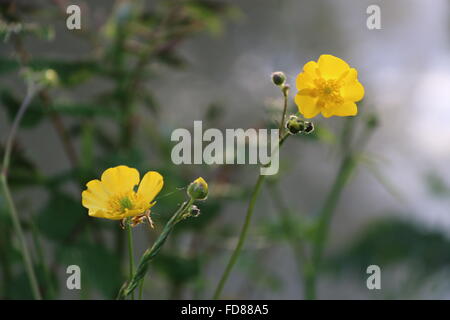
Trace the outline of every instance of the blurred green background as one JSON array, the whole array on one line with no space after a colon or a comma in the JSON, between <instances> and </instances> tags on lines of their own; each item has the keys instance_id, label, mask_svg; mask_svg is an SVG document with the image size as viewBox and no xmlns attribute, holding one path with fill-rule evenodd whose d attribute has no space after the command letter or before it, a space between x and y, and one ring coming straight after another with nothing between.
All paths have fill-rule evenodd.
<instances>
[{"instance_id":1,"label":"blurred green background","mask_svg":"<svg viewBox=\"0 0 450 320\"><path fill-rule=\"evenodd\" d=\"M444 0L426 1L279 0L245 1L188 0L178 1L49 1L4 0L0 2L1 21L0 66L0 132L2 146L26 89L20 70L25 67L36 72L52 69L58 74L59 83L38 93L23 120L13 152L9 179L45 298L54 299L113 299L127 274L125 234L115 222L89 218L80 200L85 183L98 177L107 168L124 163L143 172L154 169L164 174L165 186L152 213L157 227L153 231L142 225L134 230L136 259L153 242L171 213L184 198L183 187L198 176L203 176L211 186L209 200L200 204L201 216L180 223L151 267L143 292L146 299L210 298L236 240L252 186L260 169L253 165L226 166L174 165L171 161L171 132L177 128L192 128L194 120L203 120L203 128L272 128L282 105L281 96L270 80L271 71L284 70L292 87L303 64L326 53L341 57L357 70L367 92L357 118L316 118L314 135L291 138L281 154L281 170L262 191L245 249L224 291L223 298L250 299L303 299L303 275L305 268L298 245L310 243L317 213L321 210L343 159L351 153L358 163L336 205L318 284L319 299L450 299L449 277L450 253L450 126L450 3ZM5 299L32 298L5 202L0 197L0 298ZM82 290L68 290L65 285L67 265L78 264L82 270ZM65 8L70 4L80 5L82 30L67 30ZM381 268L382 290L368 290L366 268L373 263ZM368 5L380 5L382 30L369 30L366 25ZM368 142L361 138L373 119L377 123ZM9 32L5 26L21 23L21 31ZM292 89L289 112L296 112Z\"/></svg>"}]
</instances>

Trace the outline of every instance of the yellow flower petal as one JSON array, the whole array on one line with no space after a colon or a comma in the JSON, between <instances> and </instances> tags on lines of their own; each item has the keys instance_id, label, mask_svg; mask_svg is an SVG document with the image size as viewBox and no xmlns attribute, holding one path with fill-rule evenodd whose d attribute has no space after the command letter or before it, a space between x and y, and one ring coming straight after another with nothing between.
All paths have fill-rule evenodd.
<instances>
[{"instance_id":1,"label":"yellow flower petal","mask_svg":"<svg viewBox=\"0 0 450 320\"><path fill-rule=\"evenodd\" d=\"M89 209L88 213L90 217L104 218L113 219L115 218L111 218L104 210L98 209Z\"/></svg>"},{"instance_id":2,"label":"yellow flower petal","mask_svg":"<svg viewBox=\"0 0 450 320\"><path fill-rule=\"evenodd\" d=\"M135 186L139 184L140 177L139 173L136 169L121 165L116 167L107 169L102 175L101 180L105 189L112 194L125 193L131 191Z\"/></svg>"},{"instance_id":3,"label":"yellow flower petal","mask_svg":"<svg viewBox=\"0 0 450 320\"><path fill-rule=\"evenodd\" d=\"M332 115L339 116L353 116L357 114L358 110L357 109L357 105L353 102L349 101L334 107L334 108L331 109L331 115L326 115L324 114L325 117L328 117Z\"/></svg>"},{"instance_id":4,"label":"yellow flower petal","mask_svg":"<svg viewBox=\"0 0 450 320\"><path fill-rule=\"evenodd\" d=\"M326 79L338 79L342 74L350 69L349 65L343 60L334 56L330 55L320 55L318 62L318 66L321 76Z\"/></svg>"},{"instance_id":5,"label":"yellow flower petal","mask_svg":"<svg viewBox=\"0 0 450 320\"><path fill-rule=\"evenodd\" d=\"M308 74L304 72L300 74L299 74L296 79L296 86L298 90L301 90L309 88L314 85L313 80L313 78Z\"/></svg>"},{"instance_id":6,"label":"yellow flower petal","mask_svg":"<svg viewBox=\"0 0 450 320\"><path fill-rule=\"evenodd\" d=\"M88 190L82 191L82 205L86 208L90 209L91 208L104 208L107 204L109 198L109 194L104 188L101 181L97 180L93 180L86 184Z\"/></svg>"},{"instance_id":7,"label":"yellow flower petal","mask_svg":"<svg viewBox=\"0 0 450 320\"><path fill-rule=\"evenodd\" d=\"M306 95L297 94L295 98L295 102L297 105L299 112L306 118L312 118L319 114L321 110L317 105L317 99Z\"/></svg>"},{"instance_id":8,"label":"yellow flower petal","mask_svg":"<svg viewBox=\"0 0 450 320\"><path fill-rule=\"evenodd\" d=\"M314 78L320 75L317 72L318 67L318 63L314 61L310 61L304 65L303 70L303 71L309 75Z\"/></svg>"},{"instance_id":9,"label":"yellow flower petal","mask_svg":"<svg viewBox=\"0 0 450 320\"><path fill-rule=\"evenodd\" d=\"M146 173L141 182L138 189L137 194L140 197L147 203L150 203L156 196L162 188L164 183L163 178L159 172L151 171Z\"/></svg>"},{"instance_id":10,"label":"yellow flower petal","mask_svg":"<svg viewBox=\"0 0 450 320\"><path fill-rule=\"evenodd\" d=\"M360 82L356 80L346 85L341 88L340 92L343 99L348 100L354 102L356 102L360 100L364 97L364 88Z\"/></svg>"}]
</instances>

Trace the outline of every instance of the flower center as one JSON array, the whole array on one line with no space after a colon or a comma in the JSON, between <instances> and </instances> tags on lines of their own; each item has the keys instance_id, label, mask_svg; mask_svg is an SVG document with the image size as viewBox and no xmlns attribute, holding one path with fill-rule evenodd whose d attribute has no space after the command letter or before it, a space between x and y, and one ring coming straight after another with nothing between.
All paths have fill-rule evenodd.
<instances>
[{"instance_id":1,"label":"flower center","mask_svg":"<svg viewBox=\"0 0 450 320\"><path fill-rule=\"evenodd\" d=\"M119 213L123 213L128 210L135 208L136 200L136 196L134 192L129 192L131 193L119 194L114 196L109 200L108 207L109 211Z\"/></svg>"},{"instance_id":2,"label":"flower center","mask_svg":"<svg viewBox=\"0 0 450 320\"><path fill-rule=\"evenodd\" d=\"M121 208L122 208L122 211L125 211L125 209L131 209L133 205L132 204L131 200L126 196L125 197L119 200Z\"/></svg>"},{"instance_id":3,"label":"flower center","mask_svg":"<svg viewBox=\"0 0 450 320\"><path fill-rule=\"evenodd\" d=\"M324 104L330 104L342 103L343 100L340 94L340 85L338 81L333 79L328 80L320 79L315 79L316 90L316 94L320 101Z\"/></svg>"}]
</instances>

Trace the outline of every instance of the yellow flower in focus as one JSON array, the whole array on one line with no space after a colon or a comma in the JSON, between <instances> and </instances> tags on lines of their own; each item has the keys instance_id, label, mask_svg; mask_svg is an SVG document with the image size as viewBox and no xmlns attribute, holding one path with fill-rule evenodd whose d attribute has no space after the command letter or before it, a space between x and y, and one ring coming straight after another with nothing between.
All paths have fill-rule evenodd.
<instances>
[{"instance_id":1,"label":"yellow flower in focus","mask_svg":"<svg viewBox=\"0 0 450 320\"><path fill-rule=\"evenodd\" d=\"M303 68L303 72L298 75L296 81L296 86L298 90L295 101L301 114L306 118L312 118L321 113L324 117L339 116L353 116L357 114L358 110L355 102L361 100L364 96L364 88L357 78L357 70L349 66L346 62L341 59L331 55L320 55L318 62L312 61L305 64Z\"/></svg>"},{"instance_id":2,"label":"yellow flower in focus","mask_svg":"<svg viewBox=\"0 0 450 320\"><path fill-rule=\"evenodd\" d=\"M144 214L148 210L156 203L153 200L163 187L163 177L157 172L153 171L147 172L141 182L139 172L135 169L123 165L108 169L102 174L101 180L95 179L86 184L88 190L82 191L82 205L89 210L89 216L116 220L120 220L129 217L133 217ZM135 190L136 185L139 185L136 192Z\"/></svg>"}]
</instances>

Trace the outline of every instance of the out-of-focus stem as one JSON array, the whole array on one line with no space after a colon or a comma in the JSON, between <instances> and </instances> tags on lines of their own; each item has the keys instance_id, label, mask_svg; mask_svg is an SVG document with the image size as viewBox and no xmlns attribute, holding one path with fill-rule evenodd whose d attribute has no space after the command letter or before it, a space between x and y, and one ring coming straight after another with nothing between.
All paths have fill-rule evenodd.
<instances>
[{"instance_id":1,"label":"out-of-focus stem","mask_svg":"<svg viewBox=\"0 0 450 320\"><path fill-rule=\"evenodd\" d=\"M53 285L52 280L48 266L45 260L44 253L42 247L42 243L40 238L39 231L34 221L31 221L30 224L34 246L37 258L37 264L41 266L46 285L45 290L43 293L44 298L46 297L52 300L55 296L55 291Z\"/></svg>"},{"instance_id":2,"label":"out-of-focus stem","mask_svg":"<svg viewBox=\"0 0 450 320\"><path fill-rule=\"evenodd\" d=\"M319 222L316 237L314 244L311 262L312 264L305 267L305 297L308 299L316 299L316 277L319 270L324 247L328 233L330 222L331 224L331 218L343 190L356 165L356 161L352 155L348 155L343 160L338 173L331 189L325 201L322 209L319 215Z\"/></svg>"},{"instance_id":3,"label":"out-of-focus stem","mask_svg":"<svg viewBox=\"0 0 450 320\"><path fill-rule=\"evenodd\" d=\"M14 120L6 143L5 152L3 159L2 168L0 178L2 188L12 220L15 231L20 243L20 250L24 260L26 271L30 284L34 298L38 300L42 299L37 280L33 267L31 258L26 241L18 215L8 184L7 177L12 149L19 125L26 111L36 92L36 88L32 82L30 82L27 89L27 93Z\"/></svg>"},{"instance_id":4,"label":"out-of-focus stem","mask_svg":"<svg viewBox=\"0 0 450 320\"><path fill-rule=\"evenodd\" d=\"M256 202L257 199L266 176L260 174L256 182L252 192L249 204L247 210L245 219L239 237L238 242L235 248L223 273L216 289L213 296L213 299L219 299L230 274L240 254L247 235L253 213ZM278 148L274 151L279 153L279 149L290 134L284 134L279 141Z\"/></svg>"},{"instance_id":5,"label":"out-of-focus stem","mask_svg":"<svg viewBox=\"0 0 450 320\"><path fill-rule=\"evenodd\" d=\"M265 176L260 174L254 187L252 193L250 201L248 207L244 223L241 230L238 242L233 252L222 276L219 282L214 294L213 299L219 299L225 284L228 279L229 275L237 260L239 256L246 238L250 224L257 198L264 180L265 180Z\"/></svg>"},{"instance_id":6,"label":"out-of-focus stem","mask_svg":"<svg viewBox=\"0 0 450 320\"><path fill-rule=\"evenodd\" d=\"M332 186L328 194L318 217L318 226L313 247L311 263L305 266L305 297L308 299L316 299L316 289L317 275L320 271L323 253L327 238L332 217L342 192L350 177L354 171L357 165L357 151L350 150L349 145L353 130L354 122L349 118L348 126L344 127L343 139L345 140L342 145L346 154L342 160L338 173ZM367 125L364 131L360 136L356 144L356 150L360 150L364 147L373 131L373 127Z\"/></svg>"}]
</instances>

